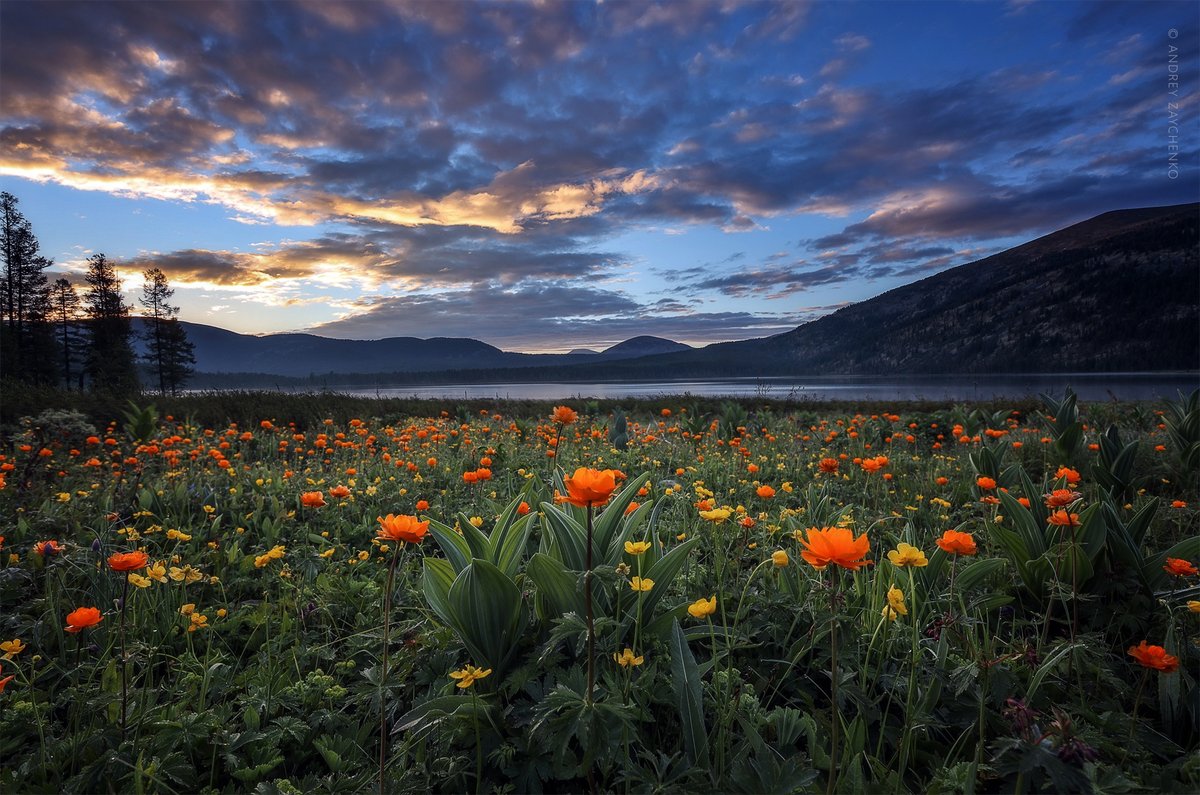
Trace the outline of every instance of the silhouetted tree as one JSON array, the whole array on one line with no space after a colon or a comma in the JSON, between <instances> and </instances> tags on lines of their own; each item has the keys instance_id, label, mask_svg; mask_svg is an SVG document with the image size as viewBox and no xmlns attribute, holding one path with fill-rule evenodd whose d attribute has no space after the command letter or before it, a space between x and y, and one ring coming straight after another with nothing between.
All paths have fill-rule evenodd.
<instances>
[{"instance_id":1,"label":"silhouetted tree","mask_svg":"<svg viewBox=\"0 0 1200 795\"><path fill-rule=\"evenodd\" d=\"M61 373L64 385L69 389L72 385L73 377L78 379L79 389L83 388L83 368L81 362L86 352L86 342L81 324L82 320L82 305L73 285L68 280L60 278L52 284L50 292L50 310L49 319L53 323L61 357Z\"/></svg>"},{"instance_id":2,"label":"silhouetted tree","mask_svg":"<svg viewBox=\"0 0 1200 795\"><path fill-rule=\"evenodd\" d=\"M144 271L143 293L140 302L147 312L144 336L146 347L144 358L157 375L159 392L166 394L169 390L173 395L193 371L194 360L194 347L187 339L185 331L177 319L179 308L168 303L174 293L162 271L156 267Z\"/></svg>"},{"instance_id":3,"label":"silhouetted tree","mask_svg":"<svg viewBox=\"0 0 1200 795\"><path fill-rule=\"evenodd\" d=\"M49 289L44 271L53 262L39 254L39 244L29 222L17 208L18 199L9 192L0 192L0 253L3 269L0 293L0 314L2 333L2 356L7 374L26 380L47 381L54 379L56 357L47 356L53 349L54 341L47 320L49 305Z\"/></svg>"},{"instance_id":4,"label":"silhouetted tree","mask_svg":"<svg viewBox=\"0 0 1200 795\"><path fill-rule=\"evenodd\" d=\"M93 389L125 394L136 392L139 387L131 338L130 307L124 302L119 277L114 267L102 253L88 257L89 266L85 279L89 286L84 299L90 334L86 367Z\"/></svg>"}]
</instances>

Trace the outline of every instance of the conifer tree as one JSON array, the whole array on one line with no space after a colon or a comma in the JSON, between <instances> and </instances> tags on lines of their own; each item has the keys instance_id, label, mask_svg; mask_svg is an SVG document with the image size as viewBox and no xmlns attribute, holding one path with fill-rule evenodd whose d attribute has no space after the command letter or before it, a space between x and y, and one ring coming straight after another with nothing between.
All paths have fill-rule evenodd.
<instances>
[{"instance_id":1,"label":"conifer tree","mask_svg":"<svg viewBox=\"0 0 1200 795\"><path fill-rule=\"evenodd\" d=\"M88 285L84 300L90 334L86 367L93 389L121 394L129 394L138 391L139 387L131 338L130 308L122 297L120 280L115 268L103 253L88 257L89 267L85 279Z\"/></svg>"}]
</instances>

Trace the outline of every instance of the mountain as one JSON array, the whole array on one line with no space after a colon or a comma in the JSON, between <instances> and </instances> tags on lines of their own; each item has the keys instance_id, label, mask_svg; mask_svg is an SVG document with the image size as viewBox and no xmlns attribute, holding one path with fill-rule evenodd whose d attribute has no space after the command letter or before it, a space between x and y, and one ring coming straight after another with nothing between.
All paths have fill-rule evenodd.
<instances>
[{"instance_id":1,"label":"mountain","mask_svg":"<svg viewBox=\"0 0 1200 795\"><path fill-rule=\"evenodd\" d=\"M691 346L666 339L652 336L643 335L621 342L606 349L599 355L605 359L623 359L693 350Z\"/></svg>"},{"instance_id":2,"label":"mountain","mask_svg":"<svg viewBox=\"0 0 1200 795\"><path fill-rule=\"evenodd\" d=\"M338 373L337 384L528 380L665 379L678 377L1021 372L1102 372L1200 369L1200 204L1109 212L1000 253L913 282L772 337L694 348L657 337L636 337L599 352L536 355L506 352L477 340L396 338L368 341L330 339L307 334L242 335L209 326L184 323L189 337L196 345L197 373L253 373L310 380Z\"/></svg>"},{"instance_id":3,"label":"mountain","mask_svg":"<svg viewBox=\"0 0 1200 795\"><path fill-rule=\"evenodd\" d=\"M242 334L207 325L181 321L189 339L195 346L196 372L211 374L255 374L296 378L332 374L411 373L564 366L585 362L608 361L640 357L656 353L692 350L689 346L661 338L645 336L630 339L599 352L577 350L567 354L528 354L507 352L477 340L466 338L429 338L396 337L379 340L345 340L300 333L273 334L260 336ZM135 317L134 329L139 335L147 321Z\"/></svg>"},{"instance_id":4,"label":"mountain","mask_svg":"<svg viewBox=\"0 0 1200 795\"><path fill-rule=\"evenodd\" d=\"M1155 371L1200 369L1200 203L1110 212L983 259L947 270L853 305L773 337L712 345L693 351L624 362L610 371L609 378L639 378L668 372L681 377L704 375L749 375Z\"/></svg>"}]
</instances>

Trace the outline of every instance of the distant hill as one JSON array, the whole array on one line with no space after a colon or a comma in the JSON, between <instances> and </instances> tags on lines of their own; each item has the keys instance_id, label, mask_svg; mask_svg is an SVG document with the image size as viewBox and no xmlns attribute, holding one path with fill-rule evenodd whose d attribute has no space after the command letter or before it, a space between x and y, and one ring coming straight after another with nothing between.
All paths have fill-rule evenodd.
<instances>
[{"instance_id":1,"label":"distant hill","mask_svg":"<svg viewBox=\"0 0 1200 795\"><path fill-rule=\"evenodd\" d=\"M302 333L273 334L260 336L242 334L203 324L182 322L189 339L195 346L196 372L212 374L250 374L304 378L315 375L358 373L419 373L452 370L563 366L584 362L612 361L671 351L691 350L690 346L657 337L643 336L624 341L601 352L558 354L529 354L506 352L477 340L466 338L425 338L399 337L380 340L343 340ZM146 321L134 318L134 329L139 332Z\"/></svg>"}]
</instances>

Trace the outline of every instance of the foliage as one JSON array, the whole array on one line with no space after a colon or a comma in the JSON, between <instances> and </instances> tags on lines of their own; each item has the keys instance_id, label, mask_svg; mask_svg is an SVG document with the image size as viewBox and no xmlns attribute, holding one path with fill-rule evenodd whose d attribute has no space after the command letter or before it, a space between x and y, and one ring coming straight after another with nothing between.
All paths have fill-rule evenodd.
<instances>
[{"instance_id":1,"label":"foliage","mask_svg":"<svg viewBox=\"0 0 1200 795\"><path fill-rule=\"evenodd\" d=\"M159 397L154 406L76 395L86 414L57 411L47 390L45 412L11 423L0 461L0 604L0 787L3 791L376 792L381 738L386 791L926 792L1193 791L1200 786L1198 700L1200 579L1177 561L1200 564L1200 517L1172 435L1189 421L1166 406L1055 406L1073 440L1063 447L1032 405L837 409L758 402L589 404L569 426L553 421L547 404L364 402L333 396ZM808 529L841 526L868 540L873 567L818 571L803 560ZM565 475L580 466L621 471L619 489L591 513L560 501ZM421 545L375 537L382 515L413 514L430 523ZM1144 640L1178 660L1178 670L1145 668L1126 651ZM954 554L937 543L948 528L973 535L978 554ZM110 554L145 550L149 565L128 573L111 570ZM94 605L102 620L76 633L65 630L67 613ZM596 654L589 659L583 590L592 583ZM384 594L394 561L389 642L382 640ZM903 541L921 552L904 568L887 555ZM615 407L626 421L624 447L611 436Z\"/></svg>"}]
</instances>

